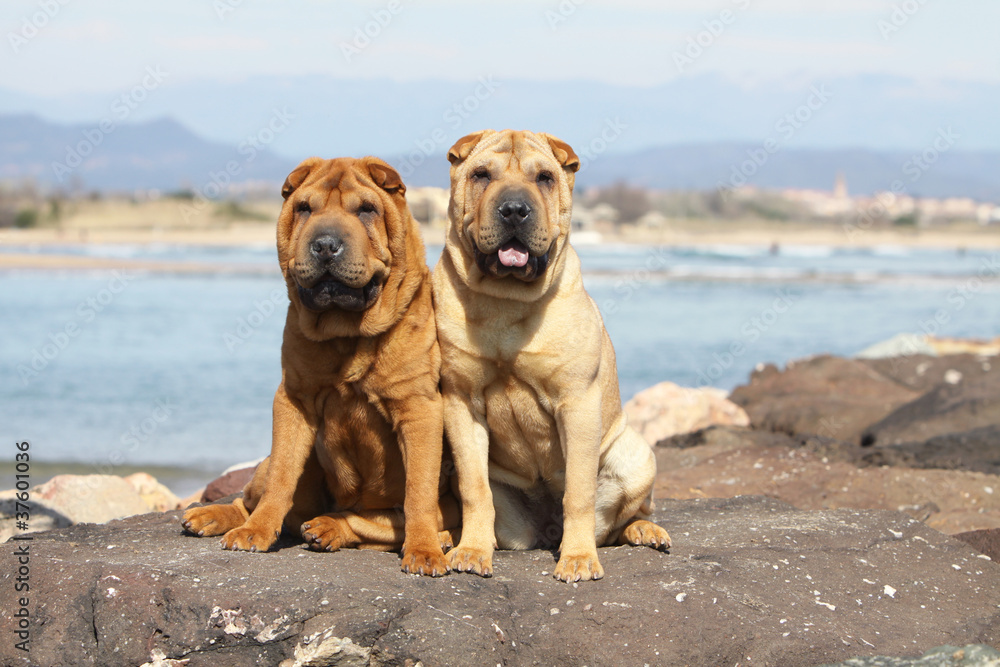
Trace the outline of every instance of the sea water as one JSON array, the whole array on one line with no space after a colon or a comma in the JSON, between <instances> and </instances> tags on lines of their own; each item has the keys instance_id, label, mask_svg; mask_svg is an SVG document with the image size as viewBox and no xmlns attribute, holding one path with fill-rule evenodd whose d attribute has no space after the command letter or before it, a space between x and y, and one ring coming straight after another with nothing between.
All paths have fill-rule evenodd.
<instances>
[{"instance_id":1,"label":"sea water","mask_svg":"<svg viewBox=\"0 0 1000 667\"><path fill-rule=\"evenodd\" d=\"M280 346L288 300L272 247L197 248L166 246L49 247L38 252L88 254L125 259L176 260L203 263L205 270L185 273L23 270L0 272L0 398L3 442L11 444L7 461L0 450L0 472L10 478L14 441L29 440L36 471L120 474L142 468L172 479L175 492L189 491L232 464L267 455L271 440L271 400L280 380ZM989 250L868 249L733 247L667 248L631 246L580 246L586 286L600 309L615 347L623 401L646 387L665 380L688 386L714 385L728 390L744 382L758 363L786 364L790 360L825 353L850 356L901 331L988 339L1000 334L1000 252ZM435 264L441 247L430 247L428 261Z\"/></svg>"}]
</instances>

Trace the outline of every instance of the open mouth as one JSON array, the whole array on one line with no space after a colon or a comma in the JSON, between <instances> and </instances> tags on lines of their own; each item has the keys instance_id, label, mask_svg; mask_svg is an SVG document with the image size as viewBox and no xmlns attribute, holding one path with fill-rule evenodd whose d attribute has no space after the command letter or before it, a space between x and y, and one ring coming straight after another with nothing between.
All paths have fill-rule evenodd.
<instances>
[{"instance_id":1,"label":"open mouth","mask_svg":"<svg viewBox=\"0 0 1000 667\"><path fill-rule=\"evenodd\" d=\"M510 276L526 282L533 281L545 272L548 262L549 252L537 257L530 255L528 248L522 243L516 239L511 239L500 246L496 252L486 254L476 248L476 259L478 267L485 274L500 278Z\"/></svg>"},{"instance_id":2,"label":"open mouth","mask_svg":"<svg viewBox=\"0 0 1000 667\"><path fill-rule=\"evenodd\" d=\"M302 304L310 310L322 312L335 308L352 312L361 312L372 306L379 297L382 287L381 277L376 274L365 286L358 288L352 288L331 277L323 279L310 288L298 286L298 293Z\"/></svg>"}]
</instances>

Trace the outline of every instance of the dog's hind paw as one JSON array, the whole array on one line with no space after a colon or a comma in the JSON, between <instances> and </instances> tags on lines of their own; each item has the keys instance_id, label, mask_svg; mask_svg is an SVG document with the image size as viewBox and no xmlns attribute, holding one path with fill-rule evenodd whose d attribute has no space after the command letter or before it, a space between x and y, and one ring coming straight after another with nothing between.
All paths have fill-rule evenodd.
<instances>
[{"instance_id":1,"label":"dog's hind paw","mask_svg":"<svg viewBox=\"0 0 1000 667\"><path fill-rule=\"evenodd\" d=\"M210 505L189 509L183 515L181 523L185 531L198 536L212 536L225 534L231 530L240 526L245 522L245 516L239 509L229 503L225 505Z\"/></svg>"},{"instance_id":2,"label":"dog's hind paw","mask_svg":"<svg viewBox=\"0 0 1000 667\"><path fill-rule=\"evenodd\" d=\"M346 519L342 517L333 517L324 515L315 518L301 525L301 534L310 549L317 551L336 551L344 547L356 546L360 540L351 529Z\"/></svg>"},{"instance_id":3,"label":"dog's hind paw","mask_svg":"<svg viewBox=\"0 0 1000 667\"><path fill-rule=\"evenodd\" d=\"M671 545L671 540L667 531L658 525L647 520L638 519L634 521L625 528L622 535L622 543L637 546L646 546L660 550L668 550Z\"/></svg>"}]
</instances>

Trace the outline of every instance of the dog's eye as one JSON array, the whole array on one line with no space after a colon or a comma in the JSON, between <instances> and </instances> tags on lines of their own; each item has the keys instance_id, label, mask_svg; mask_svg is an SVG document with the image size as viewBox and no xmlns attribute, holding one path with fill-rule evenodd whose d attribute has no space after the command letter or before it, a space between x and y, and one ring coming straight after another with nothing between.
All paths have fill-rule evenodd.
<instances>
[{"instance_id":1,"label":"dog's eye","mask_svg":"<svg viewBox=\"0 0 1000 667\"><path fill-rule=\"evenodd\" d=\"M377 209L375 205L369 202L363 202L358 209L358 216L376 215L378 213Z\"/></svg>"},{"instance_id":2,"label":"dog's eye","mask_svg":"<svg viewBox=\"0 0 1000 667\"><path fill-rule=\"evenodd\" d=\"M296 204L295 212L299 214L307 215L311 213L311 207L308 201L302 200Z\"/></svg>"},{"instance_id":3,"label":"dog's eye","mask_svg":"<svg viewBox=\"0 0 1000 667\"><path fill-rule=\"evenodd\" d=\"M483 181L484 182L489 182L490 176L488 169L485 167L480 167L475 169L472 175L474 179Z\"/></svg>"},{"instance_id":4,"label":"dog's eye","mask_svg":"<svg viewBox=\"0 0 1000 667\"><path fill-rule=\"evenodd\" d=\"M549 171L543 171L538 174L536 178L536 182L540 185L550 186L554 184L555 180L553 176Z\"/></svg>"}]
</instances>

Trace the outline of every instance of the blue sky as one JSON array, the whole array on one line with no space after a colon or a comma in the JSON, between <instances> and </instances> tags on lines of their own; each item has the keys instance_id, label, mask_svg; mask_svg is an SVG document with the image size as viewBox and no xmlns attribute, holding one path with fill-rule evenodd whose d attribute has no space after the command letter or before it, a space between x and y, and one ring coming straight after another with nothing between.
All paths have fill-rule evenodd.
<instances>
[{"instance_id":1,"label":"blue sky","mask_svg":"<svg viewBox=\"0 0 1000 667\"><path fill-rule=\"evenodd\" d=\"M169 3L128 2L120 0L6 0L0 25L5 39L0 51L0 88L41 96L114 90L134 83L148 65L169 70L173 81L239 80L258 74L323 74L355 79L390 77L404 82L437 79L468 82L488 73L505 79L588 80L650 87L686 75L718 72L751 85L754 80L877 73L899 74L929 83L948 78L1000 83L1000 4L994 0L854 0L830 1L778 0L665 1L645 0L573 0L486 2L446 0L381 0L373 2L230 0L174 0ZM700 39L705 46L691 62L677 61L691 43ZM374 35L367 44L353 40L367 26Z\"/></svg>"}]
</instances>

